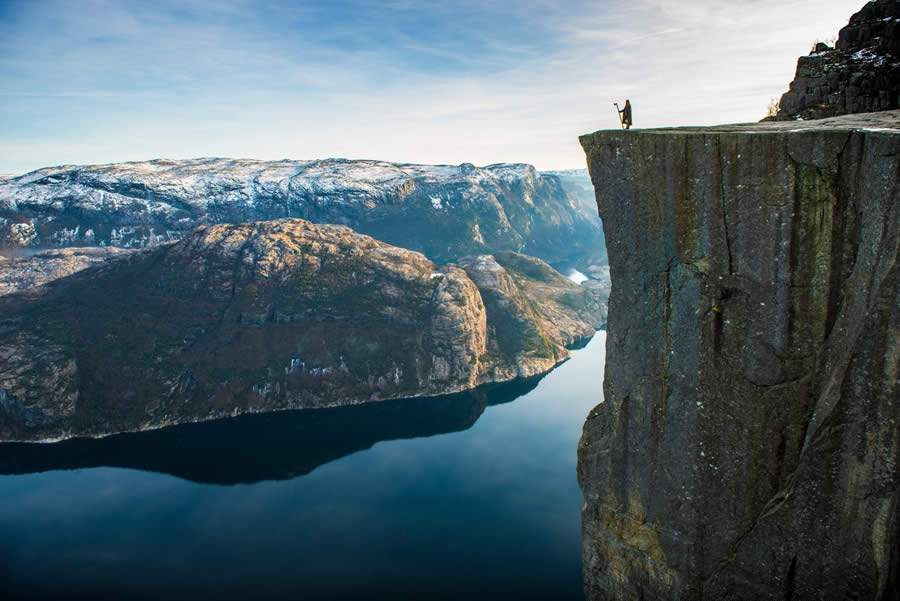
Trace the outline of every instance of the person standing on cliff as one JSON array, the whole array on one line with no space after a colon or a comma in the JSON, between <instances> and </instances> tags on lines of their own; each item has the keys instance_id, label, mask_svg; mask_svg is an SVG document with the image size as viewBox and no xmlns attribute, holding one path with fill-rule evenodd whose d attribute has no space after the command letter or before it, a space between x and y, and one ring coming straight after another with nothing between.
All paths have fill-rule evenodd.
<instances>
[{"instance_id":1,"label":"person standing on cliff","mask_svg":"<svg viewBox=\"0 0 900 601\"><path fill-rule=\"evenodd\" d=\"M626 99L624 108L618 111L621 115L621 120L623 125L626 129L630 129L632 125L632 109L630 99Z\"/></svg>"}]
</instances>

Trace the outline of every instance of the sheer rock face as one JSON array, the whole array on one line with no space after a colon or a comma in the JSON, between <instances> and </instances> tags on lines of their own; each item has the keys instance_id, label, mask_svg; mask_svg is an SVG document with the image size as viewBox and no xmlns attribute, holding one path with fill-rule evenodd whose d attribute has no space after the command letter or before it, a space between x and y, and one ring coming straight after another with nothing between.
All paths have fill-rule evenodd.
<instances>
[{"instance_id":1,"label":"sheer rock face","mask_svg":"<svg viewBox=\"0 0 900 601\"><path fill-rule=\"evenodd\" d=\"M339 405L462 391L480 384L545 371L567 356L562 344L577 334L592 334L592 324L575 320L556 329L551 317L558 309L555 301L528 294L528 274L503 270L499 277L510 284L509 293L535 310L523 315L518 305L486 307L481 295L493 295L492 282L480 289L460 266L438 267L421 254L387 245L342 226L315 225L302 220L278 220L237 225L202 226L180 242L117 258L32 290L0 298L0 439L32 440L136 430L250 412ZM501 341L517 339L510 325L521 322L547 334L548 348L535 351L525 343L508 348ZM589 303L588 291L560 277L555 295L581 294L581 303Z\"/></svg>"},{"instance_id":2,"label":"sheer rock face","mask_svg":"<svg viewBox=\"0 0 900 601\"><path fill-rule=\"evenodd\" d=\"M503 251L525 252L551 262L578 261L602 246L602 234L598 218L585 212L558 176L541 174L528 164L470 165L421 165L335 159L311 161L260 161L239 159L205 158L173 161L163 160L97 165L47 167L21 176L0 179L0 247L38 248L100 245L141 248L180 239L199 224L234 223L294 217L320 223L342 224L386 242L423 253L434 261L449 262L467 255Z\"/></svg>"},{"instance_id":3,"label":"sheer rock face","mask_svg":"<svg viewBox=\"0 0 900 601\"><path fill-rule=\"evenodd\" d=\"M894 599L898 582L898 286L897 277L900 111L801 123L772 123L750 126L600 132L582 137L606 234L613 284L609 310L605 400L588 416L579 449L579 479L587 502L583 514L585 588L590 599L633 600Z\"/></svg>"},{"instance_id":4,"label":"sheer rock face","mask_svg":"<svg viewBox=\"0 0 900 601\"><path fill-rule=\"evenodd\" d=\"M878 0L866 3L859 12L852 16L848 25L841 30L834 49L823 43L817 44L810 55L799 58L795 77L788 92L782 96L776 120L817 119L838 115L896 109L900 108L900 0Z\"/></svg>"}]
</instances>

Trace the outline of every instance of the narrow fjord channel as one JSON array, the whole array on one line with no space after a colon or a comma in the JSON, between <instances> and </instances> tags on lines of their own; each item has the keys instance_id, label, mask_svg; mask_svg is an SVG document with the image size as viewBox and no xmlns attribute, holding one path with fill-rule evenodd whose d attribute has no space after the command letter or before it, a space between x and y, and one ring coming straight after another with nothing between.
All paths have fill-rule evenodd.
<instances>
[{"instance_id":1,"label":"narrow fjord channel","mask_svg":"<svg viewBox=\"0 0 900 601\"><path fill-rule=\"evenodd\" d=\"M448 397L388 402L359 407L250 416L149 432L51 444L0 444L0 578L15 597L178 598L426 599L581 599L580 491L576 481L576 448L586 413L601 399L606 335L600 331L585 348L572 352L573 358L539 380L518 382Z\"/></svg>"}]
</instances>

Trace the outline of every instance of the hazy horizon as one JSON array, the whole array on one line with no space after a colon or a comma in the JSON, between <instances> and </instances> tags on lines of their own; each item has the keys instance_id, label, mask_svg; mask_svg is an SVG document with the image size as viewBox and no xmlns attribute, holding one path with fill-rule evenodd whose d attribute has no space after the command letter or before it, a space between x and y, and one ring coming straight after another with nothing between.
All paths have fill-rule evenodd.
<instances>
[{"instance_id":1,"label":"hazy horizon","mask_svg":"<svg viewBox=\"0 0 900 601\"><path fill-rule=\"evenodd\" d=\"M573 2L564 8L545 0L515 3L463 1L452 6L423 4L405 0L310 2L299 5L275 1L108 2L100 0L31 2L0 0L0 174L19 174L44 166L213 156L261 159L361 158L410 163L530 163L542 170L584 168L577 135L618 125L612 103L633 99L636 128L758 121L770 100L787 90L799 55L807 54L813 41L833 38L863 1L730 3L723 0Z\"/></svg>"}]
</instances>

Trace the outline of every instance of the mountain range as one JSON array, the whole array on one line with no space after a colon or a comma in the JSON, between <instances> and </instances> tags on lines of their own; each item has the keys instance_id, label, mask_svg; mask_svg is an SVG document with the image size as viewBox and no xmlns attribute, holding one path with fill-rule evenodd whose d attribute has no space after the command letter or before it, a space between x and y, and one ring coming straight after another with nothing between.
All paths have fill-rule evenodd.
<instances>
[{"instance_id":1,"label":"mountain range","mask_svg":"<svg viewBox=\"0 0 900 601\"><path fill-rule=\"evenodd\" d=\"M343 224L390 244L421 252L436 262L449 262L464 256L508 250L533 255L555 265L572 265L584 270L594 263L603 263L603 233L585 172L539 173L533 166L521 164L470 165L415 165L366 160L262 161L235 159L205 158L186 160L158 160L101 165L49 167L15 177L0 179L0 248L38 248L104 246L142 248L180 239L198 224L237 223L284 218L301 218L317 223Z\"/></svg>"}]
</instances>

